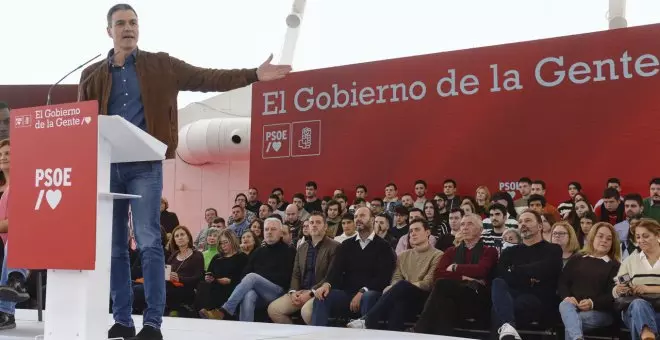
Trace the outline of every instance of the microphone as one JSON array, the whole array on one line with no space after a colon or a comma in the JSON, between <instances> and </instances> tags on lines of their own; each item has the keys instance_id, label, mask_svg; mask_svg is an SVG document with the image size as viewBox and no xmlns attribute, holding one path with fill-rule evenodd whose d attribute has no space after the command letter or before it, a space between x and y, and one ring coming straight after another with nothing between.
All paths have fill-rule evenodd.
<instances>
[{"instance_id":1,"label":"microphone","mask_svg":"<svg viewBox=\"0 0 660 340\"><path fill-rule=\"evenodd\" d=\"M49 88L47 95L47 98L46 105L51 105L51 97L52 91L56 85L60 84L60 83L70 75L78 70L82 68L101 56L103 54L99 54L85 62L68 73L59 80Z\"/></svg>"}]
</instances>

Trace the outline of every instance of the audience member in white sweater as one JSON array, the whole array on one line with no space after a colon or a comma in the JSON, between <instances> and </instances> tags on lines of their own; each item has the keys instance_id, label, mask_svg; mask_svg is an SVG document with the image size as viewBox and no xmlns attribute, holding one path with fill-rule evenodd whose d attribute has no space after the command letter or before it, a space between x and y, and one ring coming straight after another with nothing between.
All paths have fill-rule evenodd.
<instances>
[{"instance_id":1,"label":"audience member in white sweater","mask_svg":"<svg viewBox=\"0 0 660 340\"><path fill-rule=\"evenodd\" d=\"M660 223L654 220L644 218L631 225L630 234L634 236L640 250L639 253L633 253L623 262L617 275L618 280L629 276L631 280L627 283L618 283L613 290L613 295L616 299L627 296L636 297L622 313L623 322L630 330L632 339L641 339L646 340L655 339L658 332L658 326L656 321L660 315L650 302L643 298L644 295L653 294L660 294Z\"/></svg>"}]
</instances>

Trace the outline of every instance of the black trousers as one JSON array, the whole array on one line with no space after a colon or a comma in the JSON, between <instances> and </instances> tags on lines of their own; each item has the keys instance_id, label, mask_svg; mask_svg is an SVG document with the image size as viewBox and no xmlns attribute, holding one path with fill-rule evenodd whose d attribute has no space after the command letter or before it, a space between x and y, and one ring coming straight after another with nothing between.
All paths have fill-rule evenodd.
<instances>
[{"instance_id":1,"label":"black trousers","mask_svg":"<svg viewBox=\"0 0 660 340\"><path fill-rule=\"evenodd\" d=\"M466 285L467 281L452 280L446 279L439 279L436 282L414 329L416 333L421 333L452 336L453 330L459 323L467 318L483 319L488 317L490 310L490 293L487 287L480 285Z\"/></svg>"}]
</instances>

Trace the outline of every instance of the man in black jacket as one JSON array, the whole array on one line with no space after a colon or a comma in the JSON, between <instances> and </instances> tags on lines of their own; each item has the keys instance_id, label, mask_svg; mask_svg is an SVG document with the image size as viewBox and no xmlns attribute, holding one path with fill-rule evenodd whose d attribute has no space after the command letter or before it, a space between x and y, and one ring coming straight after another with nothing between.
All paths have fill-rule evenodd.
<instances>
[{"instance_id":1,"label":"man in black jacket","mask_svg":"<svg viewBox=\"0 0 660 340\"><path fill-rule=\"evenodd\" d=\"M500 340L512 340L521 338L515 329L516 325L545 320L549 312L557 310L558 298L556 293L558 280L563 267L561 247L543 240L542 233L543 225L541 215L536 211L529 209L520 215L518 221L523 243L506 249L502 251L498 267L498 277L492 281L492 291L493 325L499 327L498 331Z\"/></svg>"},{"instance_id":2,"label":"man in black jacket","mask_svg":"<svg viewBox=\"0 0 660 340\"><path fill-rule=\"evenodd\" d=\"M273 301L280 297L288 287L292 274L295 255L295 249L282 242L282 228L286 227L276 218L268 218L264 223L264 237L265 245L256 249L250 258L245 270L246 274L226 302L219 311L218 315L213 315L213 319L223 319L228 315L234 316L240 304L240 321L254 321L254 313L257 303L265 308Z\"/></svg>"},{"instance_id":3,"label":"man in black jacket","mask_svg":"<svg viewBox=\"0 0 660 340\"><path fill-rule=\"evenodd\" d=\"M396 257L390 245L380 237L376 236L373 228L374 217L370 209L363 206L356 211L354 220L358 231L358 237L347 240L340 245L333 264L328 275L328 281L315 291L316 300L314 301L311 325L327 326L331 311L345 311L341 314L346 315L350 312L364 316L377 301L385 287L389 284L396 265Z\"/></svg>"}]
</instances>

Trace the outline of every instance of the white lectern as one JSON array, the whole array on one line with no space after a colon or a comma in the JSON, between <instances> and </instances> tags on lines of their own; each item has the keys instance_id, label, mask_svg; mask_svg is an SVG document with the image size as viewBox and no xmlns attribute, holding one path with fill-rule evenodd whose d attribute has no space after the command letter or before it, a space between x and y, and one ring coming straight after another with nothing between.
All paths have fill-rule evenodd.
<instances>
[{"instance_id":1,"label":"white lectern","mask_svg":"<svg viewBox=\"0 0 660 340\"><path fill-rule=\"evenodd\" d=\"M97 184L98 193L96 219L96 262L94 270L84 271L62 270L48 270L48 278L46 299L44 340L96 340L106 339L109 326L108 314L110 291L110 269L113 205L113 199L139 198L141 196L110 193L110 163L164 160L167 146L119 116L98 115L98 161Z\"/></svg>"}]
</instances>

